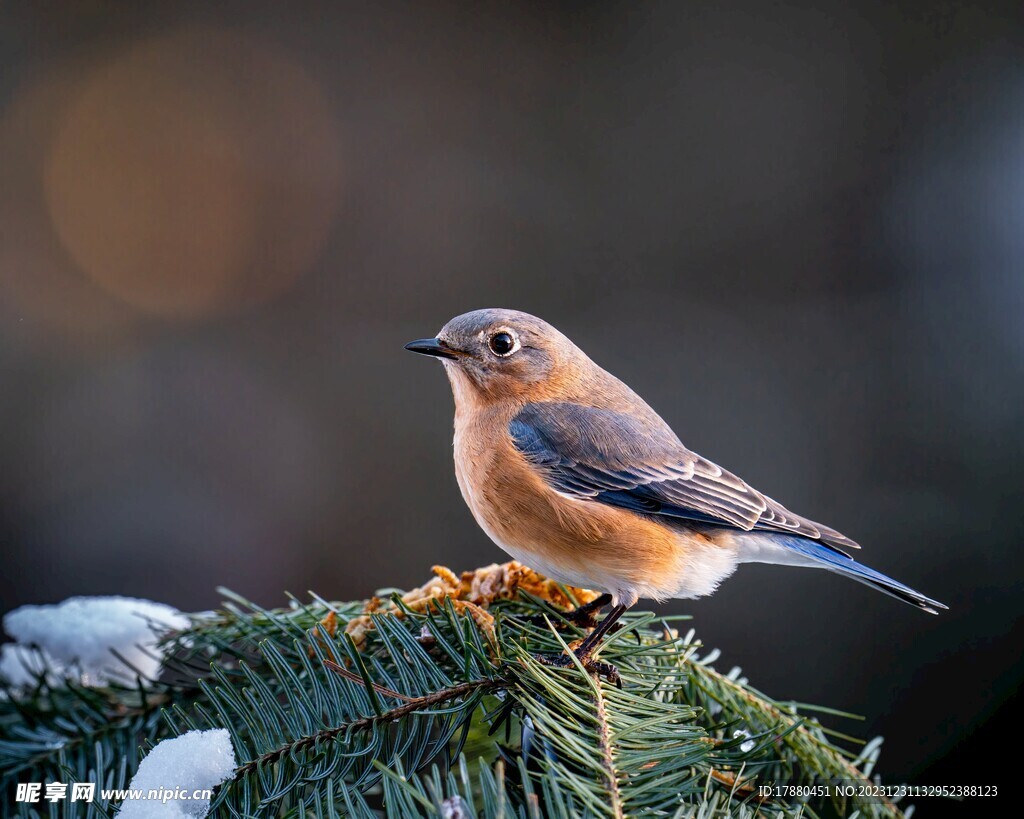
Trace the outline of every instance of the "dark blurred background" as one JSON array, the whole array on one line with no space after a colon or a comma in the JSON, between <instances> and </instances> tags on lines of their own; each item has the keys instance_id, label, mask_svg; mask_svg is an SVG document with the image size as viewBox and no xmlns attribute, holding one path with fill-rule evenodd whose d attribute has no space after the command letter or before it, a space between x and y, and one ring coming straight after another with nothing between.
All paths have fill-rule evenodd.
<instances>
[{"instance_id":1,"label":"dark blurred background","mask_svg":"<svg viewBox=\"0 0 1024 819\"><path fill-rule=\"evenodd\" d=\"M86 1L0 5L0 521L2 609L80 594L128 593L195 610L216 606L220 583L269 606L284 603L283 590L357 599L384 585L418 586L438 561L459 570L506 558L476 527L459 496L451 465L451 400L441 368L402 351L404 341L433 333L452 315L483 306L519 307L548 319L647 398L689 445L800 512L829 523L862 542L866 562L950 604L942 617L929 617L834 575L748 565L712 598L663 606L694 615L697 632L769 693L866 714L851 732L887 735L880 771L890 780L1010 785L990 742L1021 727L1007 703L1021 681L1024 448L1024 28L1019 4L803 4L260 2L126 4ZM937 803L922 803L918 816L939 815Z\"/></svg>"}]
</instances>

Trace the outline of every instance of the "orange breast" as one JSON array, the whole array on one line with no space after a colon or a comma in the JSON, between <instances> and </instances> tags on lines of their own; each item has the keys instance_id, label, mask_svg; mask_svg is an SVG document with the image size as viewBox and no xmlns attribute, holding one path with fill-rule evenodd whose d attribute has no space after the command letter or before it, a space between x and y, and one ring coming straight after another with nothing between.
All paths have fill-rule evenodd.
<instances>
[{"instance_id":1,"label":"orange breast","mask_svg":"<svg viewBox=\"0 0 1024 819\"><path fill-rule=\"evenodd\" d=\"M685 563L685 538L664 525L630 512L595 502L568 498L551 489L512 444L507 428L514 409L492 409L456 415L455 450L456 475L463 495L480 527L501 547L526 564L558 580L578 586L632 596L630 589L640 596L663 597L673 595Z\"/></svg>"}]
</instances>

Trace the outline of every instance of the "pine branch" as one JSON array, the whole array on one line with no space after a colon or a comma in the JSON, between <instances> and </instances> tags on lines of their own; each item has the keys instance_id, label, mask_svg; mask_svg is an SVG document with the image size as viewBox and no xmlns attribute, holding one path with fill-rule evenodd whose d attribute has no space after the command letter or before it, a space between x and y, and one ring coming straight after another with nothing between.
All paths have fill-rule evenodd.
<instances>
[{"instance_id":1,"label":"pine branch","mask_svg":"<svg viewBox=\"0 0 1024 819\"><path fill-rule=\"evenodd\" d=\"M161 682L141 681L138 688L83 689L54 679L0 702L0 762L20 779L56 780L72 769L79 780L123 785L138 763L138 747L193 728L228 728L240 767L214 797L212 814L244 816L352 816L601 817L612 819L642 814L690 817L802 816L806 806L789 800L761 801L756 786L771 783L870 782L879 744L871 743L857 755L843 736L823 727L807 708L767 698L734 673L719 673L690 634L681 639L662 618L643 612L628 614L625 626L601 647L601 659L619 667L624 689L607 686L577 665L561 669L538 662L533 655L559 653L585 633L561 613L594 595L558 586L512 563L457 577L446 569L423 588L366 603L332 603L318 597L280 609L263 609L229 593L223 611L196 618L191 628L165 639L166 660ZM893 819L902 816L893 803L862 801L835 806L839 813ZM90 816L111 808L97 805Z\"/></svg>"},{"instance_id":2,"label":"pine branch","mask_svg":"<svg viewBox=\"0 0 1024 819\"><path fill-rule=\"evenodd\" d=\"M866 787L871 787L875 783L852 763L850 755L828 742L822 734L814 732L807 727L807 720L787 713L779 705L755 692L752 688L742 686L713 668L700 663L692 663L691 667L697 677L704 677L748 702L752 707L774 718L782 729L781 738L801 756L802 761L818 775L824 778L841 779ZM894 815L899 815L899 810L890 800L880 797L883 806ZM801 753L800 744L805 742L814 745L817 750L817 754ZM841 773L842 777L836 777L837 772Z\"/></svg>"},{"instance_id":3,"label":"pine branch","mask_svg":"<svg viewBox=\"0 0 1024 819\"><path fill-rule=\"evenodd\" d=\"M823 780L855 783L860 786L869 787L875 784L868 774L873 761L868 758L869 771L865 772L854 764L855 755L829 742L823 729L814 721L805 716L796 715L794 706L787 707L765 696L750 686L716 670L705 661L699 661L695 653L700 644L692 642L692 632L682 640L681 657L690 670L695 687L701 691L708 702L712 702L723 708L729 717L741 717L741 710L730 706L730 701L737 698L749 706L750 712L766 716L778 726L778 737L791 748L801 764ZM880 806L891 816L902 816L898 807L890 800L879 797Z\"/></svg>"},{"instance_id":4,"label":"pine branch","mask_svg":"<svg viewBox=\"0 0 1024 819\"><path fill-rule=\"evenodd\" d=\"M139 762L138 748L147 741L166 734L161 728L161 711L177 701L187 699L187 692L161 685L149 690L140 685L135 688L116 686L100 689L87 688L75 681L48 672L42 674L28 692L5 688L0 699L0 784L6 791L15 781L40 781L56 772L71 771L82 781L97 764L98 749L107 749L107 758L124 758L133 767Z\"/></svg>"},{"instance_id":5,"label":"pine branch","mask_svg":"<svg viewBox=\"0 0 1024 819\"><path fill-rule=\"evenodd\" d=\"M358 719L300 738L295 741L264 754L238 768L234 776L235 782L242 779L262 766L277 763L285 754L294 754L338 737L372 729L379 725L397 721L415 712L480 691L492 691L507 687L501 681L490 679L480 679L455 685L420 697L410 698L380 686L373 687L389 696L395 696L408 701L404 704L377 715Z\"/></svg>"}]
</instances>

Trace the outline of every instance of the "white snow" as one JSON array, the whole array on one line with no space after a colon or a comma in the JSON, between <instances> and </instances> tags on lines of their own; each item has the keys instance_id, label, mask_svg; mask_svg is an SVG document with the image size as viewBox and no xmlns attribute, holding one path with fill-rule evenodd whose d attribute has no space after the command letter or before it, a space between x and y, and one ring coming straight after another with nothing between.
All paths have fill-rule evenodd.
<instances>
[{"instance_id":1,"label":"white snow","mask_svg":"<svg viewBox=\"0 0 1024 819\"><path fill-rule=\"evenodd\" d=\"M142 761L128 788L138 789L148 796L154 790L159 798L176 792L187 798L124 800L116 819L184 819L188 817L205 817L209 808L209 799L191 798L199 791L213 788L231 777L237 765L228 730L214 729L206 731L193 730L178 737L160 741Z\"/></svg>"},{"instance_id":2,"label":"white snow","mask_svg":"<svg viewBox=\"0 0 1024 819\"><path fill-rule=\"evenodd\" d=\"M743 729L736 729L733 734L733 738L746 738L747 741L742 742L740 745L741 752L748 753L754 749L756 743L750 738L751 734L747 731Z\"/></svg>"},{"instance_id":3,"label":"white snow","mask_svg":"<svg viewBox=\"0 0 1024 819\"><path fill-rule=\"evenodd\" d=\"M99 686L115 681L131 683L137 674L111 651L115 651L146 678L157 678L162 660L156 647L159 632L187 627L190 621L173 607L141 599L111 596L107 597L74 597L54 605L26 605L10 612L3 617L3 630L17 641L17 645L4 645L0 651L0 674L17 686L33 682L24 665L26 658L31 669L38 668L40 658L29 651L28 646L38 646L48 665L58 674L75 673L84 685Z\"/></svg>"}]
</instances>

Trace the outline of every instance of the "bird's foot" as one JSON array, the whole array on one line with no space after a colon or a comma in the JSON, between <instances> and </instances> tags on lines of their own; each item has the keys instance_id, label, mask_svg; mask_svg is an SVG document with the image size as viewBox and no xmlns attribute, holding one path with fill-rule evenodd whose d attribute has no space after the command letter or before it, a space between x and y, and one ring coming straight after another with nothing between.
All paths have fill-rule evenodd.
<instances>
[{"instance_id":1,"label":"bird's foot","mask_svg":"<svg viewBox=\"0 0 1024 819\"><path fill-rule=\"evenodd\" d=\"M541 663L552 667L567 668L575 666L573 655L587 672L604 678L621 689L622 685L621 677L616 666L607 662L591 659L590 652L576 649L571 657L568 653L554 654L537 654L531 655Z\"/></svg>"},{"instance_id":2,"label":"bird's foot","mask_svg":"<svg viewBox=\"0 0 1024 819\"><path fill-rule=\"evenodd\" d=\"M597 615L607 603L602 601L601 596L590 603L575 608L574 610L563 615L568 621L581 628L590 629L595 628L598 623Z\"/></svg>"}]
</instances>

